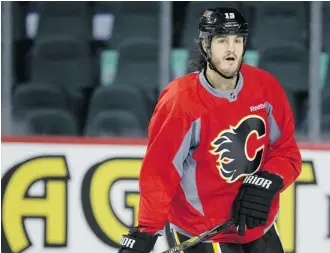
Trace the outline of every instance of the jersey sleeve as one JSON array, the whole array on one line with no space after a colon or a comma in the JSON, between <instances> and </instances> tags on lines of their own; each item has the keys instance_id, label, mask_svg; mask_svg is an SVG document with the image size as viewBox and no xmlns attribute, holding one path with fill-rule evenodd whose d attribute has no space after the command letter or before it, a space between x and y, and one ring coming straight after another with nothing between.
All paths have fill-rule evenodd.
<instances>
[{"instance_id":1,"label":"jersey sleeve","mask_svg":"<svg viewBox=\"0 0 330 253\"><path fill-rule=\"evenodd\" d=\"M182 174L183 162L188 155L190 139L189 134L190 124L186 118L175 115L163 105L158 104L151 119L148 131L149 139L145 156L143 161L139 179L140 197L138 219L138 225L141 231L148 232L153 234L163 229L167 221L170 205L176 191L179 185Z\"/></svg>"},{"instance_id":2,"label":"jersey sleeve","mask_svg":"<svg viewBox=\"0 0 330 253\"><path fill-rule=\"evenodd\" d=\"M302 162L301 155L294 136L294 117L289 102L285 93L280 84L273 76L269 75L266 82L268 86L267 93L267 105L270 128L270 143L263 168L271 173L277 174L283 178L284 187L282 191L286 189L291 184L292 184L299 175L301 171Z\"/></svg>"}]
</instances>

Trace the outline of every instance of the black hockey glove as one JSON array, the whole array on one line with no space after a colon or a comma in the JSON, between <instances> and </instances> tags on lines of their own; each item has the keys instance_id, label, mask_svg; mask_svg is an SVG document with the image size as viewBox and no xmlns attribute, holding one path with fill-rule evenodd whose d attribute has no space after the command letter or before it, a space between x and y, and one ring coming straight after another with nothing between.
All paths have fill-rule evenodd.
<instances>
[{"instance_id":1,"label":"black hockey glove","mask_svg":"<svg viewBox=\"0 0 330 253\"><path fill-rule=\"evenodd\" d=\"M270 173L266 171L262 171L250 176L247 176L244 180L234 201L233 210L233 217L235 221L235 225L237 226L238 234L243 236L245 232L246 227L251 229L258 226L266 225L268 218L272 201L274 197L283 187L283 181L281 177L277 175Z\"/></svg>"},{"instance_id":2,"label":"black hockey glove","mask_svg":"<svg viewBox=\"0 0 330 253\"><path fill-rule=\"evenodd\" d=\"M120 242L121 246L118 252L119 253L149 253L153 248L157 240L158 236L159 235L153 236L150 233L140 232L138 228L134 228L130 229L127 235L123 235Z\"/></svg>"}]
</instances>

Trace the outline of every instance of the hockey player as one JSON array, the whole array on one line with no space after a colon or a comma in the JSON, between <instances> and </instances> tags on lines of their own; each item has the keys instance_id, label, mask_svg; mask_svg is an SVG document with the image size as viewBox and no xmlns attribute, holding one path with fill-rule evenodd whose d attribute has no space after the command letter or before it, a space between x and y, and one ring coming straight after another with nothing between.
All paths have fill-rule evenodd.
<instances>
[{"instance_id":1,"label":"hockey player","mask_svg":"<svg viewBox=\"0 0 330 253\"><path fill-rule=\"evenodd\" d=\"M282 245L275 228L275 222L279 209L279 195L299 176L301 169L301 156L294 137L294 122L292 112L284 91L278 81L270 74L263 70L241 63L248 41L248 25L244 18L237 10L229 8L206 9L201 19L199 26L199 45L202 58L200 71L188 74L171 82L160 96L149 126L149 142L140 175L140 201L138 219L138 227L132 229L123 238L120 253L147 253L151 251L166 222L169 221L176 243L182 242L192 236L197 235L233 217L236 224L224 232L216 235L208 241L186 250L191 253L207 253L211 252L234 253L284 253Z\"/></svg>"}]
</instances>

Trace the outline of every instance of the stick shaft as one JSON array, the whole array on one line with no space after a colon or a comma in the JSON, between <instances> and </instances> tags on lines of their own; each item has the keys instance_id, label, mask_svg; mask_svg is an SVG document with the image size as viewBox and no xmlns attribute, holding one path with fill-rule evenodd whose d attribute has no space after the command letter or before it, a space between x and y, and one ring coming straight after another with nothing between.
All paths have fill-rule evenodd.
<instances>
[{"instance_id":1,"label":"stick shaft","mask_svg":"<svg viewBox=\"0 0 330 253\"><path fill-rule=\"evenodd\" d=\"M177 252L182 251L195 245L206 240L215 235L234 225L234 221L233 220L229 220L217 226L197 236L195 236L182 243L178 244L178 245L163 252L161 253L173 253Z\"/></svg>"}]
</instances>

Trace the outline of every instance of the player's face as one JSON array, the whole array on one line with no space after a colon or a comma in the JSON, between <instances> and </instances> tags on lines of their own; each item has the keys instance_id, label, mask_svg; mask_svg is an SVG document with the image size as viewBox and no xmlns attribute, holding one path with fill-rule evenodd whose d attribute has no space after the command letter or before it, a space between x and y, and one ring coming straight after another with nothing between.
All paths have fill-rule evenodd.
<instances>
[{"instance_id":1,"label":"player's face","mask_svg":"<svg viewBox=\"0 0 330 253\"><path fill-rule=\"evenodd\" d=\"M211 58L212 62L219 71L224 74L228 76L234 75L238 70L241 64L244 47L243 37L239 35L227 35L225 36L216 36L212 39L211 46Z\"/></svg>"}]
</instances>

